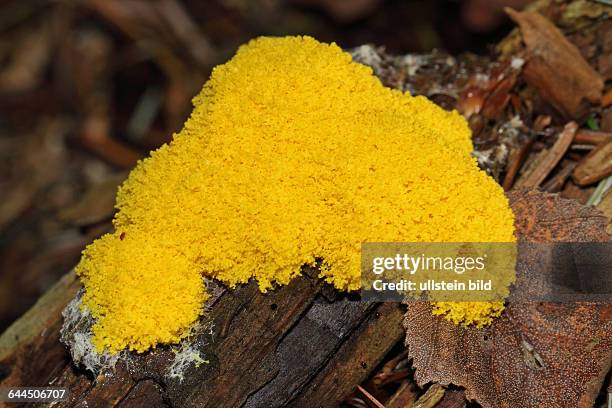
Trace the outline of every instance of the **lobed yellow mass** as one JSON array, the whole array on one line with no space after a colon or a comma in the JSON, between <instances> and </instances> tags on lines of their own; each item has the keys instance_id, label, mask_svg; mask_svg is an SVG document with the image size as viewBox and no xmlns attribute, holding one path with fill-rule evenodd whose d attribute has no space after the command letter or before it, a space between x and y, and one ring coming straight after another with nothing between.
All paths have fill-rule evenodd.
<instances>
[{"instance_id":1,"label":"lobed yellow mass","mask_svg":"<svg viewBox=\"0 0 612 408\"><path fill-rule=\"evenodd\" d=\"M115 232L104 236L87 247L76 270L85 286L84 304L95 318L94 345L114 353L126 347L141 352L162 343L173 343L186 336L201 312L207 296L202 277L217 279L232 288L255 277L264 292L276 284L285 284L300 274L300 266L322 259L321 277L342 291L360 289L360 244L365 241L448 242L477 241L514 242L512 213L501 188L476 165L467 124L458 113L445 111L423 97L416 97L384 87L368 67L356 63L335 44L323 44L309 37L257 38L241 47L229 63L216 67L201 93L194 100L194 112L171 143L153 152L135 168L118 192ZM435 311L458 323L484 325L503 309L503 304L438 304Z\"/></svg>"}]
</instances>

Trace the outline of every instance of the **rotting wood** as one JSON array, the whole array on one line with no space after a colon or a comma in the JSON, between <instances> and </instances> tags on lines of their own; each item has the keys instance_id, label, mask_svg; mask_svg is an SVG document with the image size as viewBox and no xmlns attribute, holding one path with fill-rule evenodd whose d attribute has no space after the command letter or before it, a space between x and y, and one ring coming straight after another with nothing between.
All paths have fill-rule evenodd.
<instances>
[{"instance_id":1,"label":"rotting wood","mask_svg":"<svg viewBox=\"0 0 612 408\"><path fill-rule=\"evenodd\" d=\"M401 321L402 309L398 304L376 304L352 301L344 295L335 293L314 276L315 271L309 269L304 276L267 294L260 293L255 282L221 294L204 320L213 323L213 331L204 330L196 335L206 346L198 350L209 363L187 368L183 382L165 376L174 354L167 346L119 362L113 372L102 373L96 379L72 366L64 347L59 341L60 311L76 292L79 285L72 272L68 275L26 315L0 338L3 372L7 373L0 384L4 386L43 386L49 384L70 388L70 398L55 405L61 407L86 403L90 406L117 406L145 398L143 388L163 390L163 399L174 406L193 407L243 406L248 407L277 406L335 406L338 400L371 374L387 353L402 337ZM225 337L218 336L227 319L231 319L230 328ZM15 331L28 334L13 341Z\"/></svg>"},{"instance_id":2,"label":"rotting wood","mask_svg":"<svg viewBox=\"0 0 612 408\"><path fill-rule=\"evenodd\" d=\"M394 303L376 304L352 301L345 295L331 290L317 278L315 270L306 269L303 277L266 294L260 293L255 283L242 286L233 291L224 291L204 319L214 325L212 331L202 329L195 337L196 344L204 344L198 350L208 362L197 367L192 365L186 370L184 382L167 377L166 373L174 355L168 346L118 362L115 372L102 374L95 379L71 365L65 349L59 342L60 311L80 287L73 273L69 274L30 311L0 338L1 366L6 374L0 386L41 386L49 384L68 387L71 391L70 398L54 406L61 407L87 402L88 406L117 406L144 398L159 399L154 395L143 396L143 389L157 390L166 402L174 406L189 407L226 406L261 407L265 406L320 407L334 406L358 384L368 378L393 346L402 338L401 319L402 307ZM228 318L231 322L224 338L219 335ZM17 341L13 340L16 332L26 333ZM513 202L523 203L529 199L518 200ZM518 220L519 224L531 222Z\"/></svg>"}]
</instances>

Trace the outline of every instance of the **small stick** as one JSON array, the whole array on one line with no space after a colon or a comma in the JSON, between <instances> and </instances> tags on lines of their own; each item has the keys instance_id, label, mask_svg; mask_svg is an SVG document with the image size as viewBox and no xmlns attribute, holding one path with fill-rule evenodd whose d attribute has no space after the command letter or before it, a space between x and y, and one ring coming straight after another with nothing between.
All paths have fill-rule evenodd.
<instances>
[{"instance_id":1,"label":"small stick","mask_svg":"<svg viewBox=\"0 0 612 408\"><path fill-rule=\"evenodd\" d=\"M612 90L610 90L602 96L601 101L601 105L604 109L605 108L612 104Z\"/></svg>"},{"instance_id":2,"label":"small stick","mask_svg":"<svg viewBox=\"0 0 612 408\"><path fill-rule=\"evenodd\" d=\"M612 140L607 143L601 144L599 145L579 162L572 175L574 181L579 185L583 186L591 184L603 179L612 174Z\"/></svg>"},{"instance_id":3,"label":"small stick","mask_svg":"<svg viewBox=\"0 0 612 408\"><path fill-rule=\"evenodd\" d=\"M573 151L590 151L594 149L595 147L595 145L589 144L581 144L573 143L570 148Z\"/></svg>"},{"instance_id":4,"label":"small stick","mask_svg":"<svg viewBox=\"0 0 612 408\"><path fill-rule=\"evenodd\" d=\"M612 133L608 132L604 132L587 130L582 129L577 131L574 139L574 143L579 144L586 144L597 145L603 143L607 141L612 140Z\"/></svg>"},{"instance_id":5,"label":"small stick","mask_svg":"<svg viewBox=\"0 0 612 408\"><path fill-rule=\"evenodd\" d=\"M573 171L577 164L577 163L573 161L568 163L553 177L546 183L542 186L542 190L548 192L554 193L560 191L566 181Z\"/></svg>"},{"instance_id":6,"label":"small stick","mask_svg":"<svg viewBox=\"0 0 612 408\"><path fill-rule=\"evenodd\" d=\"M527 176L521 186L525 188L534 188L539 186L563 157L574 139L578 126L576 122L571 121L566 124L558 139L542 162Z\"/></svg>"},{"instance_id":7,"label":"small stick","mask_svg":"<svg viewBox=\"0 0 612 408\"><path fill-rule=\"evenodd\" d=\"M358 390L364 394L364 396L368 398L376 407L381 408L385 408L385 406L381 403L373 396L362 387L359 385L357 385Z\"/></svg>"},{"instance_id":8,"label":"small stick","mask_svg":"<svg viewBox=\"0 0 612 408\"><path fill-rule=\"evenodd\" d=\"M513 155L513 159L512 162L508 163L506 175L504 178L503 185L504 191L509 191L513 184L517 174L531 149L535 139L530 139L521 147L517 153Z\"/></svg>"},{"instance_id":9,"label":"small stick","mask_svg":"<svg viewBox=\"0 0 612 408\"><path fill-rule=\"evenodd\" d=\"M399 370L388 373L381 373L377 375L374 381L377 386L382 386L402 379L407 378L411 371L411 368L406 368Z\"/></svg>"},{"instance_id":10,"label":"small stick","mask_svg":"<svg viewBox=\"0 0 612 408\"><path fill-rule=\"evenodd\" d=\"M109 124L107 118L100 118L93 116L86 120L80 141L87 148L108 162L122 169L132 169L143 156L139 153L125 144L110 137L109 132Z\"/></svg>"},{"instance_id":11,"label":"small stick","mask_svg":"<svg viewBox=\"0 0 612 408\"><path fill-rule=\"evenodd\" d=\"M398 363L402 360L407 357L408 353L406 349L397 356L385 363L382 369L382 372L390 372L394 370Z\"/></svg>"}]
</instances>

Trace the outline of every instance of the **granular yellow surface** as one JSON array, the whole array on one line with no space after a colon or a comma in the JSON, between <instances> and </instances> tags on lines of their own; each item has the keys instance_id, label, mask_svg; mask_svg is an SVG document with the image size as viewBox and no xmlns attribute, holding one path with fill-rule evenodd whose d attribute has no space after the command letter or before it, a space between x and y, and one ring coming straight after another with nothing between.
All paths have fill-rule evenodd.
<instances>
[{"instance_id":1,"label":"granular yellow surface","mask_svg":"<svg viewBox=\"0 0 612 408\"><path fill-rule=\"evenodd\" d=\"M285 284L300 274L301 266L322 259L321 276L340 290L357 290L360 286L360 243L365 242L465 242L514 242L512 213L501 188L476 165L467 124L458 113L445 111L423 97L416 97L384 87L368 67L356 63L335 44L323 44L309 37L279 38L258 38L241 47L229 63L216 67L201 93L194 100L194 112L172 142L153 152L135 168L118 192L115 232L104 236L87 247L76 270L85 286L84 304L96 320L93 330L95 347L115 352L127 348L141 352L160 343L173 343L188 335L207 297L202 277L215 278L232 288L255 277L264 292L276 284ZM482 325L501 312L503 304L475 303L435 305L435 311L458 323Z\"/></svg>"}]
</instances>

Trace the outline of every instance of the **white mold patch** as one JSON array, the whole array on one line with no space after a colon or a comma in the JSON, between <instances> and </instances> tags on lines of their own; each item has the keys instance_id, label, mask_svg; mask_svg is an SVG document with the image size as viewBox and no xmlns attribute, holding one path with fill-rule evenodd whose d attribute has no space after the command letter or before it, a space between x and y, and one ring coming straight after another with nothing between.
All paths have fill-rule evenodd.
<instances>
[{"instance_id":1,"label":"white mold patch","mask_svg":"<svg viewBox=\"0 0 612 408\"><path fill-rule=\"evenodd\" d=\"M202 365L210 363L201 352L209 343L204 340L204 336L199 336L192 338L188 338L182 341L178 347L172 349L175 356L167 370L165 376L168 379L178 380L180 383L184 380L186 371L193 365L196 369ZM212 340L214 326L212 322L200 323L192 330L197 333L202 333L207 332Z\"/></svg>"},{"instance_id":2,"label":"white mold patch","mask_svg":"<svg viewBox=\"0 0 612 408\"><path fill-rule=\"evenodd\" d=\"M64 322L61 331L61 340L69 349L73 361L77 366L81 366L92 373L95 377L102 371L112 370L119 359L122 353L112 355L108 352L98 353L91 342L92 336L91 328L94 322L92 317L86 308L82 308L82 301L83 290L81 290L71 302L66 307L63 311Z\"/></svg>"}]
</instances>

